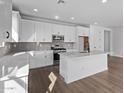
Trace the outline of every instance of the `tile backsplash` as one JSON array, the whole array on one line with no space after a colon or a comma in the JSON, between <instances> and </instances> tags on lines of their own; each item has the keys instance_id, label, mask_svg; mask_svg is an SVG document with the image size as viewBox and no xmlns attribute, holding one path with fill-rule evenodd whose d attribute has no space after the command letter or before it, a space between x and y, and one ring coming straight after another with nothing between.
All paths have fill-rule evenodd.
<instances>
[{"instance_id":1,"label":"tile backsplash","mask_svg":"<svg viewBox=\"0 0 124 93\"><path fill-rule=\"evenodd\" d=\"M11 52L15 52L28 51L33 51L46 50L50 50L51 48L52 45L53 47L53 43L49 43L37 42L17 42L19 43L13 42L8 42L7 45L9 45L10 49L8 50ZM67 49L73 49L74 47L74 43L63 43L63 47Z\"/></svg>"}]
</instances>

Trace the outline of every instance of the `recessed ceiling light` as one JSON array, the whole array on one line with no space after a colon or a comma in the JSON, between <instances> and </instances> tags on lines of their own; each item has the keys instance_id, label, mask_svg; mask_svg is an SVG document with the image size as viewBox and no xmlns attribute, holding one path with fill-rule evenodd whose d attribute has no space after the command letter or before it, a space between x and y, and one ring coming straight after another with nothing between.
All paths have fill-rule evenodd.
<instances>
[{"instance_id":1,"label":"recessed ceiling light","mask_svg":"<svg viewBox=\"0 0 124 93\"><path fill-rule=\"evenodd\" d=\"M93 23L96 25L99 23L95 22Z\"/></svg>"},{"instance_id":2,"label":"recessed ceiling light","mask_svg":"<svg viewBox=\"0 0 124 93\"><path fill-rule=\"evenodd\" d=\"M73 20L76 18L72 17L69 19Z\"/></svg>"},{"instance_id":3,"label":"recessed ceiling light","mask_svg":"<svg viewBox=\"0 0 124 93\"><path fill-rule=\"evenodd\" d=\"M34 12L38 12L38 9L33 9Z\"/></svg>"},{"instance_id":4,"label":"recessed ceiling light","mask_svg":"<svg viewBox=\"0 0 124 93\"><path fill-rule=\"evenodd\" d=\"M107 0L102 0L102 3L107 3Z\"/></svg>"},{"instance_id":5,"label":"recessed ceiling light","mask_svg":"<svg viewBox=\"0 0 124 93\"><path fill-rule=\"evenodd\" d=\"M59 18L59 16L55 16L55 19L58 20Z\"/></svg>"}]
</instances>

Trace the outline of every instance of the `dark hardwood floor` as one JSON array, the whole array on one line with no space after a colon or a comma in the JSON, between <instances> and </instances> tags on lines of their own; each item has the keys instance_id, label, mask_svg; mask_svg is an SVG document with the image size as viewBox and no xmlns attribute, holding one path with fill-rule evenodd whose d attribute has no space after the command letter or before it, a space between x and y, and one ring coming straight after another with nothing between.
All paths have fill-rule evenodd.
<instances>
[{"instance_id":1,"label":"dark hardwood floor","mask_svg":"<svg viewBox=\"0 0 124 93\"><path fill-rule=\"evenodd\" d=\"M122 80L123 76L123 60L122 58L114 57L109 57L108 60L108 71L105 71L94 75L87 78L86 78L79 80L67 85L64 81L62 77L59 75L59 71L58 66L49 67L43 68L38 69L30 70L29 79L29 93L121 93L124 91L122 90L123 84ZM51 83L50 79L48 77L51 72L53 72L57 77L57 79L54 86L52 91L50 92L48 87ZM46 92L47 91L49 92Z\"/></svg>"}]
</instances>

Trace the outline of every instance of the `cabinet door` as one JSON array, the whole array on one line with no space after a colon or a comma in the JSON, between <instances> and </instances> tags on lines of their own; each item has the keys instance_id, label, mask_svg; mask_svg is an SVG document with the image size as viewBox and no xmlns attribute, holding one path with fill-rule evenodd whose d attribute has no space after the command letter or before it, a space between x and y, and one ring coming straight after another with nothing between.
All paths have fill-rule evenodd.
<instances>
[{"instance_id":1,"label":"cabinet door","mask_svg":"<svg viewBox=\"0 0 124 93\"><path fill-rule=\"evenodd\" d=\"M65 36L64 34L65 38L64 36L64 42L75 42L75 37L76 31L75 33L75 28L70 26L66 26L65 29Z\"/></svg>"},{"instance_id":2,"label":"cabinet door","mask_svg":"<svg viewBox=\"0 0 124 93\"><path fill-rule=\"evenodd\" d=\"M34 26L35 26L33 21L27 20L22 19L21 22L21 29L20 38L20 42L34 42L35 41L35 37Z\"/></svg>"},{"instance_id":3,"label":"cabinet door","mask_svg":"<svg viewBox=\"0 0 124 93\"><path fill-rule=\"evenodd\" d=\"M90 48L91 52L93 50L99 50L104 51L104 28L102 27L95 26L91 26L90 31L91 29L90 36Z\"/></svg>"},{"instance_id":4,"label":"cabinet door","mask_svg":"<svg viewBox=\"0 0 124 93\"><path fill-rule=\"evenodd\" d=\"M45 40L45 26L43 22L35 22L35 27L36 37L36 41L39 42L44 42Z\"/></svg>"},{"instance_id":5,"label":"cabinet door","mask_svg":"<svg viewBox=\"0 0 124 93\"><path fill-rule=\"evenodd\" d=\"M35 68L44 67L50 65L54 64L53 63L53 52L51 51L43 51L41 52L34 52L34 56L31 56L30 59L30 68Z\"/></svg>"},{"instance_id":6,"label":"cabinet door","mask_svg":"<svg viewBox=\"0 0 124 93\"><path fill-rule=\"evenodd\" d=\"M70 34L71 32L70 38L70 42L75 42L76 38L75 36L76 34L75 30L76 32L75 27L70 27Z\"/></svg>"},{"instance_id":7,"label":"cabinet door","mask_svg":"<svg viewBox=\"0 0 124 93\"><path fill-rule=\"evenodd\" d=\"M64 35L64 26L63 25L53 24L53 33L51 34L58 35Z\"/></svg>"},{"instance_id":8,"label":"cabinet door","mask_svg":"<svg viewBox=\"0 0 124 93\"><path fill-rule=\"evenodd\" d=\"M46 51L46 66L53 65L53 52L52 51L48 51L47 53Z\"/></svg>"},{"instance_id":9,"label":"cabinet door","mask_svg":"<svg viewBox=\"0 0 124 93\"><path fill-rule=\"evenodd\" d=\"M45 41L43 42L52 42L52 24L48 23L44 23L44 32L45 36L44 34Z\"/></svg>"},{"instance_id":10,"label":"cabinet door","mask_svg":"<svg viewBox=\"0 0 124 93\"><path fill-rule=\"evenodd\" d=\"M68 26L64 26L64 42L69 42L70 38L70 34L72 33L69 33L69 31Z\"/></svg>"},{"instance_id":11,"label":"cabinet door","mask_svg":"<svg viewBox=\"0 0 124 93\"><path fill-rule=\"evenodd\" d=\"M43 52L34 52L34 56L31 56L30 59L30 68L35 68L44 67L45 65L45 53Z\"/></svg>"},{"instance_id":12,"label":"cabinet door","mask_svg":"<svg viewBox=\"0 0 124 93\"><path fill-rule=\"evenodd\" d=\"M7 80L5 81L1 81L0 84L0 93L21 93L19 92L24 93L29 93L27 92L28 90L28 76L25 76L25 77L14 79Z\"/></svg>"},{"instance_id":13,"label":"cabinet door","mask_svg":"<svg viewBox=\"0 0 124 93\"><path fill-rule=\"evenodd\" d=\"M12 0L0 0L0 42L11 42L11 38L12 38L11 32L12 18Z\"/></svg>"},{"instance_id":14,"label":"cabinet door","mask_svg":"<svg viewBox=\"0 0 124 93\"><path fill-rule=\"evenodd\" d=\"M104 28L101 28L101 30L99 30L98 34L99 33L98 43L99 42L97 47L98 47L99 50L104 51Z\"/></svg>"},{"instance_id":15,"label":"cabinet door","mask_svg":"<svg viewBox=\"0 0 124 93\"><path fill-rule=\"evenodd\" d=\"M41 22L35 22L35 27L36 37L36 41L39 42L52 42L52 24L48 23L43 22L45 23Z\"/></svg>"}]
</instances>

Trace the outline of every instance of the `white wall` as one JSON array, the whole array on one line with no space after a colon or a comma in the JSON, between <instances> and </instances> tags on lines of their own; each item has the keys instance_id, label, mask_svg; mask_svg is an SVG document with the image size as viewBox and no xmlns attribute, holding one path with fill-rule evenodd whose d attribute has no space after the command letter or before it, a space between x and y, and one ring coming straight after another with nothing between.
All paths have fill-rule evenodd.
<instances>
[{"instance_id":1,"label":"white wall","mask_svg":"<svg viewBox=\"0 0 124 93\"><path fill-rule=\"evenodd\" d=\"M113 50L112 48L113 52L113 55L116 56L121 56L122 58L123 54L123 27L114 27L113 29L112 27L113 35L113 43L112 41L113 45L112 43L113 47L112 46Z\"/></svg>"},{"instance_id":2,"label":"white wall","mask_svg":"<svg viewBox=\"0 0 124 93\"><path fill-rule=\"evenodd\" d=\"M4 37L4 33L6 37L6 32L7 30L10 34L11 36L11 31L12 19L12 15L11 17L12 13L12 0L0 0L0 42L6 41L10 41L8 40L12 38L11 37L10 35L9 39L7 39Z\"/></svg>"}]
</instances>

